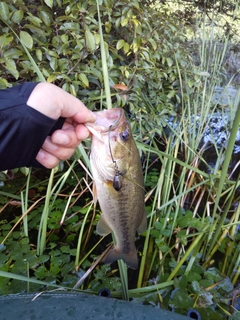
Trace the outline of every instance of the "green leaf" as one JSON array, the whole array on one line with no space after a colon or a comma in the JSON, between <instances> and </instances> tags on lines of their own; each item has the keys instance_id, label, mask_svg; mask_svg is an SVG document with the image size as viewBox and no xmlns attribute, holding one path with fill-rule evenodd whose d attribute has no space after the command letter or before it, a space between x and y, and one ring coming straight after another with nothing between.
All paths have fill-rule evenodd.
<instances>
[{"instance_id":1,"label":"green leaf","mask_svg":"<svg viewBox=\"0 0 240 320\"><path fill-rule=\"evenodd\" d=\"M201 280L201 275L200 275L197 273L190 271L188 274L188 280L191 284L192 281L192 285L194 282L196 285L197 281Z\"/></svg>"},{"instance_id":2,"label":"green leaf","mask_svg":"<svg viewBox=\"0 0 240 320\"><path fill-rule=\"evenodd\" d=\"M50 17L45 11L41 11L40 14L42 20L46 26L50 26L52 22Z\"/></svg>"},{"instance_id":3,"label":"green leaf","mask_svg":"<svg viewBox=\"0 0 240 320\"><path fill-rule=\"evenodd\" d=\"M85 74L81 73L79 76L79 80L84 84L82 85L86 88L87 87L89 87L89 83L88 79Z\"/></svg>"},{"instance_id":4,"label":"green leaf","mask_svg":"<svg viewBox=\"0 0 240 320\"><path fill-rule=\"evenodd\" d=\"M42 21L42 20L37 17L33 16L28 16L26 19L31 22L34 26L41 27ZM32 31L35 31L33 30L32 29L31 27L31 30Z\"/></svg>"},{"instance_id":5,"label":"green leaf","mask_svg":"<svg viewBox=\"0 0 240 320\"><path fill-rule=\"evenodd\" d=\"M56 81L57 77L56 76L52 74L53 75L51 75L47 78L47 82L53 83L52 82Z\"/></svg>"},{"instance_id":6,"label":"green leaf","mask_svg":"<svg viewBox=\"0 0 240 320\"><path fill-rule=\"evenodd\" d=\"M29 49L32 49L33 45L33 40L31 36L28 32L24 31L20 31L20 39L22 44Z\"/></svg>"},{"instance_id":7,"label":"green leaf","mask_svg":"<svg viewBox=\"0 0 240 320\"><path fill-rule=\"evenodd\" d=\"M0 2L0 15L3 20L8 21L9 19L9 9L8 5L4 2Z\"/></svg>"},{"instance_id":8,"label":"green leaf","mask_svg":"<svg viewBox=\"0 0 240 320\"><path fill-rule=\"evenodd\" d=\"M170 303L170 307L171 306L174 308L180 306L185 309L187 310L191 308L193 305L193 299L189 297L188 293L185 290L178 288L174 290L172 294L172 299Z\"/></svg>"},{"instance_id":9,"label":"green leaf","mask_svg":"<svg viewBox=\"0 0 240 320\"><path fill-rule=\"evenodd\" d=\"M72 95L76 97L77 95L76 90L74 86L74 85L71 84L69 90Z\"/></svg>"},{"instance_id":10,"label":"green leaf","mask_svg":"<svg viewBox=\"0 0 240 320\"><path fill-rule=\"evenodd\" d=\"M149 53L145 50L143 50L141 56L145 57L144 58L144 60L150 61ZM136 51L134 51L135 52L138 50L138 47L137 50L135 49Z\"/></svg>"},{"instance_id":11,"label":"green leaf","mask_svg":"<svg viewBox=\"0 0 240 320\"><path fill-rule=\"evenodd\" d=\"M1 36L0 37L0 48L2 48L10 43L13 39L13 38L12 36L8 36L5 34Z\"/></svg>"},{"instance_id":12,"label":"green leaf","mask_svg":"<svg viewBox=\"0 0 240 320\"><path fill-rule=\"evenodd\" d=\"M125 45L125 41L122 39L118 41L116 47L117 50L119 50Z\"/></svg>"},{"instance_id":13,"label":"green leaf","mask_svg":"<svg viewBox=\"0 0 240 320\"><path fill-rule=\"evenodd\" d=\"M36 50L36 55L39 61L42 61L42 51L39 49Z\"/></svg>"},{"instance_id":14,"label":"green leaf","mask_svg":"<svg viewBox=\"0 0 240 320\"><path fill-rule=\"evenodd\" d=\"M61 34L61 39L63 43L67 43L68 41L68 37L69 39L68 35L64 34L62 36Z\"/></svg>"},{"instance_id":15,"label":"green leaf","mask_svg":"<svg viewBox=\"0 0 240 320\"><path fill-rule=\"evenodd\" d=\"M147 40L151 43L152 46L154 51L157 50L157 44L154 39L151 38Z\"/></svg>"},{"instance_id":16,"label":"green leaf","mask_svg":"<svg viewBox=\"0 0 240 320\"><path fill-rule=\"evenodd\" d=\"M6 69L16 78L14 79L18 79L19 75L19 74L16 67L15 61L11 59L8 59L5 64Z\"/></svg>"},{"instance_id":17,"label":"green leaf","mask_svg":"<svg viewBox=\"0 0 240 320\"><path fill-rule=\"evenodd\" d=\"M5 58L10 59L18 59L23 54L22 51L16 48L12 48L4 52L4 58L7 59Z\"/></svg>"},{"instance_id":18,"label":"green leaf","mask_svg":"<svg viewBox=\"0 0 240 320\"><path fill-rule=\"evenodd\" d=\"M133 40L132 49L133 47L133 52L136 53L139 49L141 44L141 40L138 38L134 38ZM143 52L144 54L144 51Z\"/></svg>"},{"instance_id":19,"label":"green leaf","mask_svg":"<svg viewBox=\"0 0 240 320\"><path fill-rule=\"evenodd\" d=\"M228 319L231 320L239 320L239 314L240 312L238 311L235 312L235 313L231 315Z\"/></svg>"},{"instance_id":20,"label":"green leaf","mask_svg":"<svg viewBox=\"0 0 240 320\"><path fill-rule=\"evenodd\" d=\"M22 21L24 14L23 15L23 10L18 10L14 12L11 18L12 22L16 23L20 23Z\"/></svg>"},{"instance_id":21,"label":"green leaf","mask_svg":"<svg viewBox=\"0 0 240 320\"><path fill-rule=\"evenodd\" d=\"M123 48L125 53L128 53L130 48L130 45L129 44L125 42L124 47Z\"/></svg>"},{"instance_id":22,"label":"green leaf","mask_svg":"<svg viewBox=\"0 0 240 320\"><path fill-rule=\"evenodd\" d=\"M154 224L154 226L157 230L161 230L163 226L162 223L161 223L158 221L157 220Z\"/></svg>"},{"instance_id":23,"label":"green leaf","mask_svg":"<svg viewBox=\"0 0 240 320\"><path fill-rule=\"evenodd\" d=\"M129 20L128 18L124 18L123 20L122 18L121 25L123 27L127 25Z\"/></svg>"},{"instance_id":24,"label":"green leaf","mask_svg":"<svg viewBox=\"0 0 240 320\"><path fill-rule=\"evenodd\" d=\"M50 67L53 68L51 69L55 71L57 67L57 58L53 57L51 57L50 62Z\"/></svg>"},{"instance_id":25,"label":"green leaf","mask_svg":"<svg viewBox=\"0 0 240 320\"><path fill-rule=\"evenodd\" d=\"M120 17L116 19L115 24L116 28L120 28L119 27L121 23L121 18Z\"/></svg>"},{"instance_id":26,"label":"green leaf","mask_svg":"<svg viewBox=\"0 0 240 320\"><path fill-rule=\"evenodd\" d=\"M167 57L166 60L169 67L171 67L173 64L173 60L171 58Z\"/></svg>"},{"instance_id":27,"label":"green leaf","mask_svg":"<svg viewBox=\"0 0 240 320\"><path fill-rule=\"evenodd\" d=\"M44 0L44 1L48 7L49 6L51 9L53 6L53 0Z\"/></svg>"},{"instance_id":28,"label":"green leaf","mask_svg":"<svg viewBox=\"0 0 240 320\"><path fill-rule=\"evenodd\" d=\"M112 25L108 20L106 23L105 21L105 31L108 33L110 33Z\"/></svg>"},{"instance_id":29,"label":"green leaf","mask_svg":"<svg viewBox=\"0 0 240 320\"><path fill-rule=\"evenodd\" d=\"M95 50L96 42L95 43L95 38L89 29L88 28L85 32L86 44L89 50L90 52L91 50L91 52Z\"/></svg>"}]
</instances>

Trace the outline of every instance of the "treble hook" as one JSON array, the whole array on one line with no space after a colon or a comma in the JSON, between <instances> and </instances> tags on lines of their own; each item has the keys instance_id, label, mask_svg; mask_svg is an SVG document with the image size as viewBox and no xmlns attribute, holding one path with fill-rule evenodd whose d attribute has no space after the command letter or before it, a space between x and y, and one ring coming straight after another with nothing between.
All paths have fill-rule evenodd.
<instances>
[{"instance_id":1,"label":"treble hook","mask_svg":"<svg viewBox=\"0 0 240 320\"><path fill-rule=\"evenodd\" d=\"M111 148L110 141L110 130L112 126L112 125L109 126L108 135L108 140L110 153L112 161L114 165L115 173L115 175L113 179L113 188L117 191L119 191L122 187L122 179L123 175L119 169L117 165L117 164L116 160L114 160Z\"/></svg>"}]
</instances>

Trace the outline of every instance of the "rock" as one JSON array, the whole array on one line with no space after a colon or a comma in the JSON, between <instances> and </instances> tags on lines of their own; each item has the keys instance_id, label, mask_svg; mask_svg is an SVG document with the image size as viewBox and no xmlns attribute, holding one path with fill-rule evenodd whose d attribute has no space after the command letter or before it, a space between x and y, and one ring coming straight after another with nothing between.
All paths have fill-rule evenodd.
<instances>
[{"instance_id":1,"label":"rock","mask_svg":"<svg viewBox=\"0 0 240 320\"><path fill-rule=\"evenodd\" d=\"M233 104L237 94L237 89L236 89L232 86L220 87L216 86L215 88L215 92L214 96L212 100L213 104L215 104L223 106L228 106Z\"/></svg>"}]
</instances>

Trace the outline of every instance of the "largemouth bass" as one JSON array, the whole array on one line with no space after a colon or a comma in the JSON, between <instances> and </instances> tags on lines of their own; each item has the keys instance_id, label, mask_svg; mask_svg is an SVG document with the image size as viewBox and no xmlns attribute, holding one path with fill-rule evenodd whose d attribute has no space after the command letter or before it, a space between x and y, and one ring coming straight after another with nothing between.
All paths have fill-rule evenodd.
<instances>
[{"instance_id":1,"label":"largemouth bass","mask_svg":"<svg viewBox=\"0 0 240 320\"><path fill-rule=\"evenodd\" d=\"M130 267L134 269L138 268L138 262L137 251L135 245L135 239L136 231L140 234L147 229L147 221L144 202L144 185L142 169L140 158L136 145L132 136L130 123L126 120L124 110L119 108L113 108L113 109L96 112L96 122L85 124L92 134L92 139L90 160L97 196L102 213L96 229L98 234L104 236L112 232L114 233L116 241L116 245L107 255L103 262L109 264L120 258Z\"/></svg>"}]
</instances>

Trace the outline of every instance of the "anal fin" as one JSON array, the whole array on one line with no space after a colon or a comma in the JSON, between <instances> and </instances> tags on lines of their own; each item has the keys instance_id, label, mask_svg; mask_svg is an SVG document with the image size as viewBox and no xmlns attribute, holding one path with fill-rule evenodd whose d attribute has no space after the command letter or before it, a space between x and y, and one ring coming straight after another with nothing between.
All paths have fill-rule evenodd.
<instances>
[{"instance_id":1,"label":"anal fin","mask_svg":"<svg viewBox=\"0 0 240 320\"><path fill-rule=\"evenodd\" d=\"M112 230L107 223L102 214L96 228L97 233L102 236L105 236L111 233L112 231Z\"/></svg>"}]
</instances>

